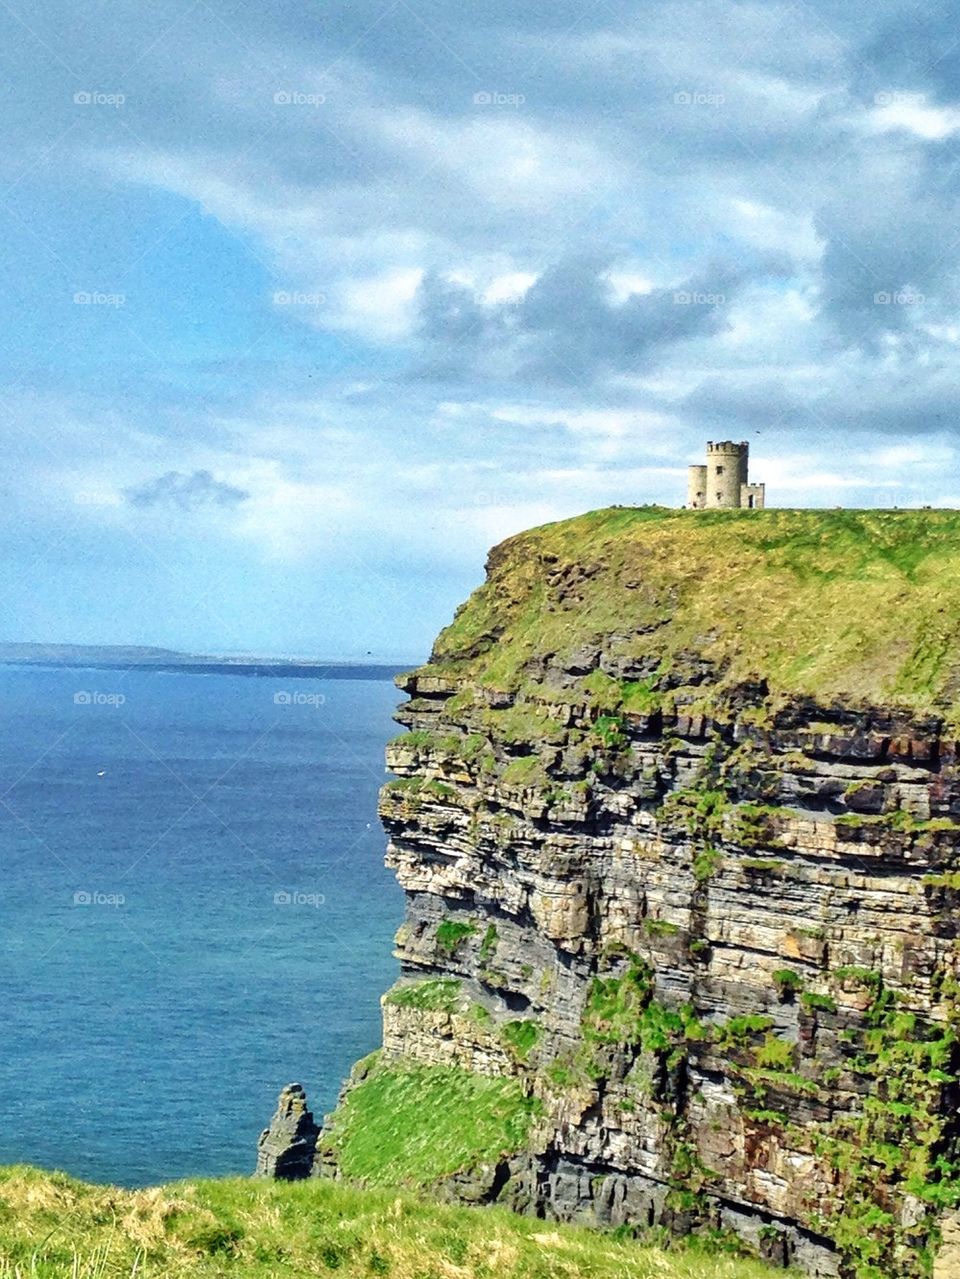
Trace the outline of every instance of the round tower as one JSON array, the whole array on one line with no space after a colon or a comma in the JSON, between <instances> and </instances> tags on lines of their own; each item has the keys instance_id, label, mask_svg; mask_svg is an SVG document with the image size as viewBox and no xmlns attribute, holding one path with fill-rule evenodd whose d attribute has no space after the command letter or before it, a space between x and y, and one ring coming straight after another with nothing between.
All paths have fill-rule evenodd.
<instances>
[{"instance_id":1,"label":"round tower","mask_svg":"<svg viewBox=\"0 0 960 1279\"><path fill-rule=\"evenodd\" d=\"M688 469L687 509L704 509L706 502L707 467L703 465L690 465Z\"/></svg>"},{"instance_id":2,"label":"round tower","mask_svg":"<svg viewBox=\"0 0 960 1279\"><path fill-rule=\"evenodd\" d=\"M707 456L705 498L706 509L732 509L741 507L741 485L747 482L748 462L748 442L735 443L731 441L711 442L707 443Z\"/></svg>"}]
</instances>

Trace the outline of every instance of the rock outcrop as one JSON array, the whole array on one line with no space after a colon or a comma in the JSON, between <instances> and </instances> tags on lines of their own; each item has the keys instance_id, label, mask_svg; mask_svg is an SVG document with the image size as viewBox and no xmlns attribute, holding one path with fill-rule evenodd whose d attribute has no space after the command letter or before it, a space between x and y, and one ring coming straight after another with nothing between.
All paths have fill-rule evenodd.
<instances>
[{"instance_id":1,"label":"rock outcrop","mask_svg":"<svg viewBox=\"0 0 960 1279\"><path fill-rule=\"evenodd\" d=\"M538 1105L529 1135L494 1168L452 1170L444 1189L467 1199L494 1199L555 1220L729 1231L769 1260L817 1275L885 1279L927 1274L950 1208L960 1199L957 1101L960 863L960 735L953 706L960 649L916 557L904 571L898 538L919 536L913 524L870 527L891 606L871 620L851 593L847 616L806 617L820 591L829 594L830 514L769 512L719 518L616 511L525 535L492 552L487 581L440 639L430 664L404 678L403 735L390 745L380 811L408 910L396 941L403 976L383 1001L383 1059L519 1079ZM337 1162L337 1115L320 1140L325 1171ZM866 554L846 589L876 590ZM797 651L798 635L811 633L827 650ZM718 563L722 591L705 603ZM751 591L758 624L744 630Z\"/></svg>"},{"instance_id":2,"label":"rock outcrop","mask_svg":"<svg viewBox=\"0 0 960 1279\"><path fill-rule=\"evenodd\" d=\"M272 1118L269 1127L262 1132L258 1142L256 1175L286 1180L295 1180L309 1177L313 1169L318 1135L320 1130L307 1106L306 1094L301 1084L293 1083L283 1088L278 1099L277 1109Z\"/></svg>"},{"instance_id":3,"label":"rock outcrop","mask_svg":"<svg viewBox=\"0 0 960 1279\"><path fill-rule=\"evenodd\" d=\"M960 1279L960 1219L955 1214L951 1214L943 1220L941 1232L942 1245L936 1256L933 1273L933 1279Z\"/></svg>"}]
</instances>

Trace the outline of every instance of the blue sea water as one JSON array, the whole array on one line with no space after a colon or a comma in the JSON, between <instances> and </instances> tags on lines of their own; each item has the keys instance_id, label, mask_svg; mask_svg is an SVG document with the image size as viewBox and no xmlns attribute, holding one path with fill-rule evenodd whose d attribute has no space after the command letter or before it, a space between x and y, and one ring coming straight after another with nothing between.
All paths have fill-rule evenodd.
<instances>
[{"instance_id":1,"label":"blue sea water","mask_svg":"<svg viewBox=\"0 0 960 1279\"><path fill-rule=\"evenodd\" d=\"M384 837L375 816L397 691L387 680L320 680L0 667L0 1163L25 1162L131 1187L184 1176L251 1172L256 1140L284 1083L300 1080L317 1115L330 1108L349 1066L379 1043L379 996L396 976L391 941L403 910L400 890L383 865Z\"/></svg>"}]
</instances>

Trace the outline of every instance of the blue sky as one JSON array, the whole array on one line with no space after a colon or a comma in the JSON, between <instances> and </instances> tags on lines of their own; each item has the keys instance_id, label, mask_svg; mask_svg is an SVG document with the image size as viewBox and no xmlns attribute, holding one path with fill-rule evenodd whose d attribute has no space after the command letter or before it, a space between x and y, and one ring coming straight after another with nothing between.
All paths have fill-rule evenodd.
<instances>
[{"instance_id":1,"label":"blue sky","mask_svg":"<svg viewBox=\"0 0 960 1279\"><path fill-rule=\"evenodd\" d=\"M0 13L3 102L0 166L3 484L0 640L153 643L196 650L416 659L481 574L487 547L521 528L609 503L682 502L685 470L708 438L745 438L775 505L958 505L960 45L953 5L905 0L787 3L451 0L327 0L323 3L4 0Z\"/></svg>"}]
</instances>

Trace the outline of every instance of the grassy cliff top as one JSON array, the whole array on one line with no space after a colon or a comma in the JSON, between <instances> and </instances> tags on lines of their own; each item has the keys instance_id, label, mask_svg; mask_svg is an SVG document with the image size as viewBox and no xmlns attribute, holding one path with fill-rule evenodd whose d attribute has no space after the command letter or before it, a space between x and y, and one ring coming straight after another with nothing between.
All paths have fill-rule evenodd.
<instances>
[{"instance_id":1,"label":"grassy cliff top","mask_svg":"<svg viewBox=\"0 0 960 1279\"><path fill-rule=\"evenodd\" d=\"M944 510L785 510L700 512L616 507L536 528L505 541L490 554L487 582L474 593L437 640L430 667L510 690L526 683L530 659L555 653L564 657L590 641L622 635L621 651L657 656L665 672L678 654L694 652L721 665L724 685L759 676L768 680L772 691L900 704L922 710L960 712L960 512Z\"/></svg>"},{"instance_id":2,"label":"grassy cliff top","mask_svg":"<svg viewBox=\"0 0 960 1279\"><path fill-rule=\"evenodd\" d=\"M518 1216L501 1209L479 1210L439 1204L391 1189L365 1190L327 1181L284 1183L238 1179L184 1183L138 1191L88 1185L61 1174L16 1167L0 1169L0 1279L157 1279L173 1275L188 1279L275 1279L279 1277L339 1275L344 1279L487 1279L494 1275L515 1279L770 1279L774 1272L754 1261L684 1250L666 1252L615 1237Z\"/></svg>"}]
</instances>

